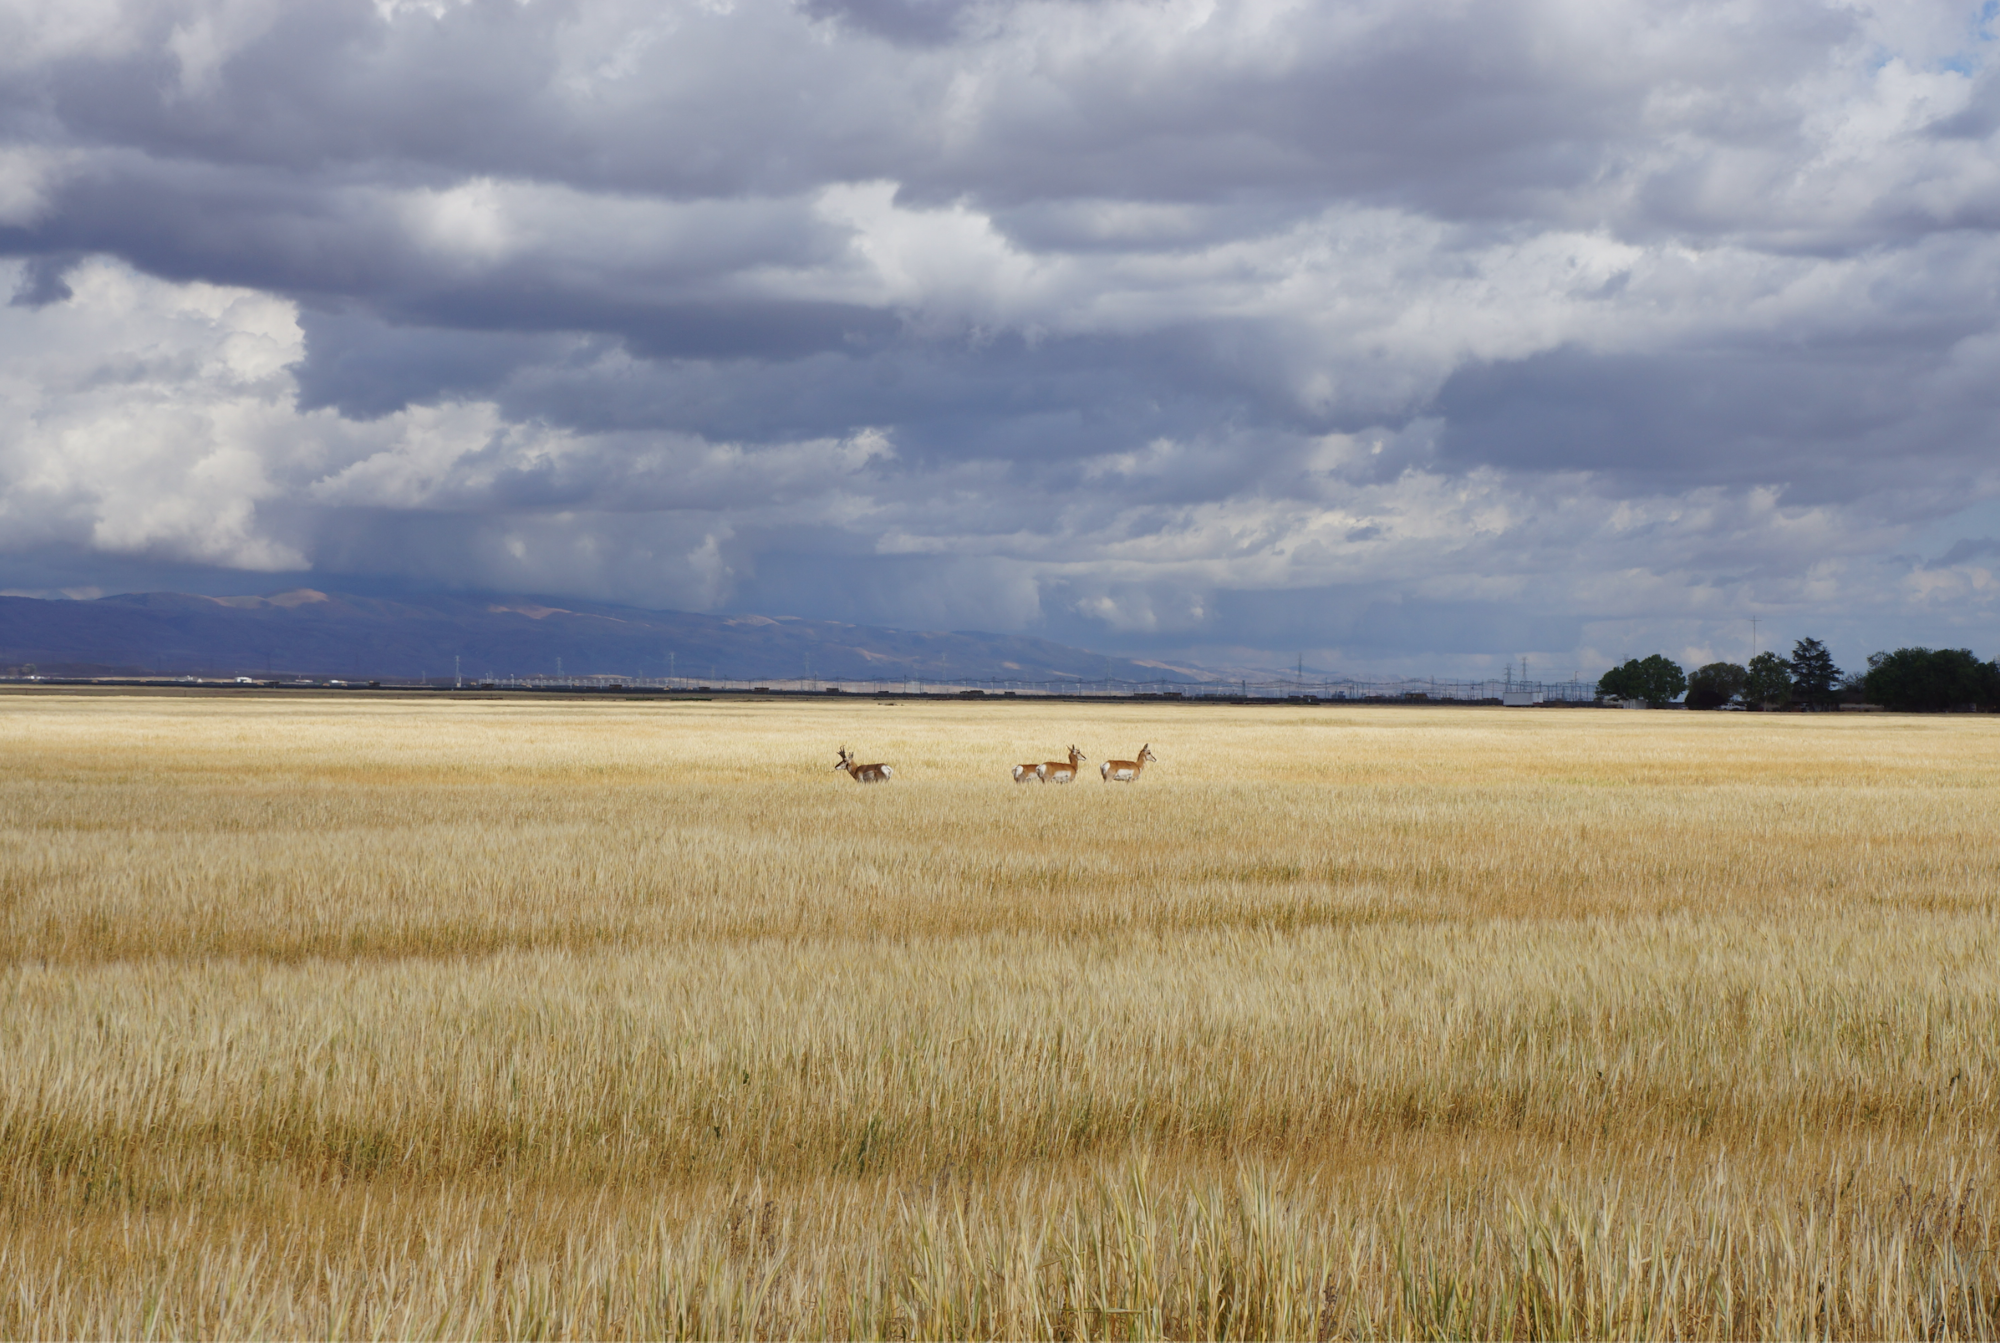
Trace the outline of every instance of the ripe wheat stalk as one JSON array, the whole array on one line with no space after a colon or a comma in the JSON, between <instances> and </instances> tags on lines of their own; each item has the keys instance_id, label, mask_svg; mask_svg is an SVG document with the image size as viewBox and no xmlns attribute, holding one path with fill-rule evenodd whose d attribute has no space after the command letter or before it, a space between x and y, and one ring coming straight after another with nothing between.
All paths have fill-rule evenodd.
<instances>
[{"instance_id":1,"label":"ripe wheat stalk","mask_svg":"<svg viewBox=\"0 0 2000 1343\"><path fill-rule=\"evenodd\" d=\"M1995 1125L2000 1075L2000 729L1983 719L1846 721L1544 712L841 704L559 706L0 697L0 1260L0 1332L10 1336L1608 1337L1969 1336L2000 1334ZM1011 766L1073 741L1100 760L1146 740L1160 755L1135 787L1016 788ZM890 787L858 790L826 766L840 741L897 768Z\"/></svg>"}]
</instances>

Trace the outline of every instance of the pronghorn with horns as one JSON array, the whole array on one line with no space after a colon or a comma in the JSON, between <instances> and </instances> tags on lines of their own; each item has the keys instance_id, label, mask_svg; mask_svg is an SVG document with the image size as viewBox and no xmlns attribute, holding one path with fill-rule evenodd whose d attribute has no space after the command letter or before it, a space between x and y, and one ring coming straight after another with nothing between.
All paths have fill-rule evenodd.
<instances>
[{"instance_id":1,"label":"pronghorn with horns","mask_svg":"<svg viewBox=\"0 0 2000 1343\"><path fill-rule=\"evenodd\" d=\"M1135 760L1108 760L1102 763L1100 772L1104 781L1133 782L1139 777L1145 763L1156 761L1156 757L1151 753L1149 744L1142 747Z\"/></svg>"},{"instance_id":2,"label":"pronghorn with horns","mask_svg":"<svg viewBox=\"0 0 2000 1343\"><path fill-rule=\"evenodd\" d=\"M845 770L855 782L865 784L885 781L893 778L893 769L886 763L859 764L844 746L839 749L840 762L833 767L835 771Z\"/></svg>"},{"instance_id":3,"label":"pronghorn with horns","mask_svg":"<svg viewBox=\"0 0 2000 1343\"><path fill-rule=\"evenodd\" d=\"M1041 767L1044 781L1062 784L1072 782L1076 776L1079 764L1087 758L1073 745L1069 749L1067 761L1047 761Z\"/></svg>"}]
</instances>

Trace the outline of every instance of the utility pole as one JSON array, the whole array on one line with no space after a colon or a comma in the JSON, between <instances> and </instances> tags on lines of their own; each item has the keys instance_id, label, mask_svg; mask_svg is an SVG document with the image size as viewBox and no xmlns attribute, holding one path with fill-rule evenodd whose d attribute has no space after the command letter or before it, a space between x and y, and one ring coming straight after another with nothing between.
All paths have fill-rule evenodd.
<instances>
[{"instance_id":1,"label":"utility pole","mask_svg":"<svg viewBox=\"0 0 2000 1343\"><path fill-rule=\"evenodd\" d=\"M462 678L461 659L460 655L454 655L454 689L462 689Z\"/></svg>"},{"instance_id":2,"label":"utility pole","mask_svg":"<svg viewBox=\"0 0 2000 1343\"><path fill-rule=\"evenodd\" d=\"M1752 658L1753 662L1759 651L1758 634L1759 618L1754 616L1750 618L1753 628L1753 649Z\"/></svg>"}]
</instances>

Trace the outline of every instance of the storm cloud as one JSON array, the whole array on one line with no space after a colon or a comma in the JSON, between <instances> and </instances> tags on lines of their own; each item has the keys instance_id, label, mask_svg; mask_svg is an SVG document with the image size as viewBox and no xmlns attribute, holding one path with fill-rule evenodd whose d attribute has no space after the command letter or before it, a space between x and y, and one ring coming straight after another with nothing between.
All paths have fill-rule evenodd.
<instances>
[{"instance_id":1,"label":"storm cloud","mask_svg":"<svg viewBox=\"0 0 2000 1343\"><path fill-rule=\"evenodd\" d=\"M1775 0L1724 3L1190 0L13 0L0 15L0 563L13 591L330 588L541 592L650 606L1013 632L1223 665L1470 671L1525 654L1566 673L1658 649L1690 661L1745 654L1750 615L1783 638L1817 634L1846 662L1904 641L1994 648L2000 588L2000 101L1993 3Z\"/></svg>"}]
</instances>

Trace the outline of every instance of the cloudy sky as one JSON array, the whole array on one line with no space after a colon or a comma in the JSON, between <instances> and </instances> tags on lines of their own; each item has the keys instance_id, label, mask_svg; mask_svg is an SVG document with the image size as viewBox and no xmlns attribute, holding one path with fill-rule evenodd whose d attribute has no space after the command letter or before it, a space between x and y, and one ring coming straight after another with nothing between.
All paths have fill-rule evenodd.
<instances>
[{"instance_id":1,"label":"cloudy sky","mask_svg":"<svg viewBox=\"0 0 2000 1343\"><path fill-rule=\"evenodd\" d=\"M1649 651L1706 661L1811 633L1846 663L1910 641L2000 653L2000 4L1913 0L1029 0L0 0L0 342L0 588L28 593L486 590L1041 635L1111 650L1350 671L1483 672L1515 658L1563 675Z\"/></svg>"}]
</instances>

